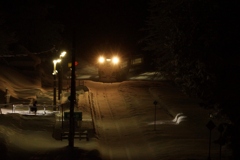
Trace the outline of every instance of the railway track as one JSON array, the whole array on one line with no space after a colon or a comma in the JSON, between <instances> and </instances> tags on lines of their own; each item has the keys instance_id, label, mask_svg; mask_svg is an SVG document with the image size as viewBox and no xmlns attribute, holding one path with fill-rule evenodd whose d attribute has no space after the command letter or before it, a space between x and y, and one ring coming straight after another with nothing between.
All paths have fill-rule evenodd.
<instances>
[{"instance_id":1,"label":"railway track","mask_svg":"<svg viewBox=\"0 0 240 160\"><path fill-rule=\"evenodd\" d=\"M96 92L96 97L97 105L95 105L98 114L98 121L102 124L100 129L99 130L100 137L104 144L107 148L109 159L115 159L116 153L118 158L120 156L125 159L131 160L131 152L130 154L129 149L127 146L123 145L125 141L122 130L124 129L116 117L116 113L114 111L113 106L114 108L114 104L112 101L108 92L109 92L109 87L113 87L109 84L102 84L100 89ZM117 145L120 141L122 144Z\"/></svg>"},{"instance_id":2,"label":"railway track","mask_svg":"<svg viewBox=\"0 0 240 160\"><path fill-rule=\"evenodd\" d=\"M95 121L95 129L100 141L100 149L104 159L108 159L112 160L119 159L129 160L140 159L149 159L151 156L148 151L148 145L144 139L139 139L140 131L135 119L132 117L127 108L127 104L125 100L122 96L118 91L119 83L109 84L111 83L98 83L97 87L93 87L92 93L93 97L92 96L93 101Z\"/></svg>"}]
</instances>

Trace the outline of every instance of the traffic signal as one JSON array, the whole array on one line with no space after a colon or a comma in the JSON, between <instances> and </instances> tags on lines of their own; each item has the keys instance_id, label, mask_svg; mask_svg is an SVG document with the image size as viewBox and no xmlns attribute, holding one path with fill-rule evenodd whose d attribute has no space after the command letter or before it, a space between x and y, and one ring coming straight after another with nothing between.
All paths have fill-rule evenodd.
<instances>
[{"instance_id":1,"label":"traffic signal","mask_svg":"<svg viewBox=\"0 0 240 160\"><path fill-rule=\"evenodd\" d=\"M70 68L72 67L72 63L70 61L68 64L69 69ZM77 66L78 64L77 60L76 62L75 60L74 65Z\"/></svg>"}]
</instances>

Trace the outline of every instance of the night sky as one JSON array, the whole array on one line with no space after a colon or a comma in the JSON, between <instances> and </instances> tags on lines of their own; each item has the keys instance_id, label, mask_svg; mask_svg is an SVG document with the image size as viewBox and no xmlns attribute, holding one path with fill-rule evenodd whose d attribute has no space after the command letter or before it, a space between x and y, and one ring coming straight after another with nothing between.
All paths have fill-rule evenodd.
<instances>
[{"instance_id":1,"label":"night sky","mask_svg":"<svg viewBox=\"0 0 240 160\"><path fill-rule=\"evenodd\" d=\"M0 7L4 14L4 17L8 24L7 28L13 28L12 31L16 31L21 34L30 35L29 26L34 25L26 19L20 17L26 17L37 20L39 16L44 15L47 21L50 21L63 26L63 31L61 34L64 40L59 49L67 48L67 50L71 50L73 25L76 29L76 54L79 56L88 58L96 54L101 51L102 52L118 51L119 53L124 55L141 54L142 48L138 41L142 39L144 35L142 31L139 31L145 27L148 11L148 0L93 0L59 1L37 0L26 0L22 1L14 0L4 0L0 2ZM27 48L33 51L33 49L38 47L38 44L34 46ZM20 40L24 41L24 37ZM36 42L40 40L35 39ZM26 25L29 28L25 28Z\"/></svg>"},{"instance_id":2,"label":"night sky","mask_svg":"<svg viewBox=\"0 0 240 160\"><path fill-rule=\"evenodd\" d=\"M53 18L57 18L65 24L66 28L66 37L68 37L72 31L71 27L73 21L73 25L76 25L77 55L82 55L87 58L90 55L94 55L102 51L117 51L124 55L129 54L140 54L142 51L141 45L137 42L144 37L144 33L141 31L146 23L146 20L148 12L147 10L148 4L147 0L141 0L137 1L131 0L96 0L92 1L85 0L76 3L73 8L71 3L62 3L56 4L56 13ZM75 8L75 14L73 11Z\"/></svg>"}]
</instances>

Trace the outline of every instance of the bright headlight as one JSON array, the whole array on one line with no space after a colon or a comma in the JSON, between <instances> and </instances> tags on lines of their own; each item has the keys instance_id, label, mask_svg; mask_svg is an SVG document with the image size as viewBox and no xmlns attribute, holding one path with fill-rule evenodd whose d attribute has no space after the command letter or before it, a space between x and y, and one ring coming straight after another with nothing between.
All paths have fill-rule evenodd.
<instances>
[{"instance_id":1,"label":"bright headlight","mask_svg":"<svg viewBox=\"0 0 240 160\"><path fill-rule=\"evenodd\" d=\"M113 57L112 60L113 64L118 64L119 62L119 58L117 57Z\"/></svg>"},{"instance_id":2,"label":"bright headlight","mask_svg":"<svg viewBox=\"0 0 240 160\"><path fill-rule=\"evenodd\" d=\"M99 56L98 62L100 63L104 63L105 59L105 58L101 56L100 58Z\"/></svg>"}]
</instances>

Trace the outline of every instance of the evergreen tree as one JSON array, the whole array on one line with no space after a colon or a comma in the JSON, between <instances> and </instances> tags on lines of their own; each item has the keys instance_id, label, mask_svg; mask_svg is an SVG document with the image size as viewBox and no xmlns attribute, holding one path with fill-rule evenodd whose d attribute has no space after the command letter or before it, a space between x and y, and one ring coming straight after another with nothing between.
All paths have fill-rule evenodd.
<instances>
[{"instance_id":1,"label":"evergreen tree","mask_svg":"<svg viewBox=\"0 0 240 160\"><path fill-rule=\"evenodd\" d=\"M234 153L238 155L240 141L236 133L239 133L239 121L238 114L240 113L239 106L239 91L240 87L239 82L240 78L239 51L239 28L238 19L239 15L238 10L239 6L239 2L235 1L220 0L180 0L176 1L172 0L151 0L149 9L150 15L147 22L147 27L148 35L145 39L146 46L145 49L151 52L154 57L156 66L159 72L180 86L188 95L200 98L204 101L204 107L211 107L217 109L222 114L226 114L231 121L234 127L234 132L231 133Z\"/></svg>"}]
</instances>

